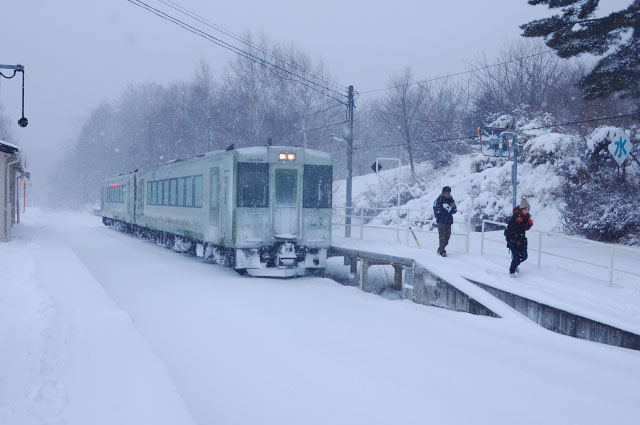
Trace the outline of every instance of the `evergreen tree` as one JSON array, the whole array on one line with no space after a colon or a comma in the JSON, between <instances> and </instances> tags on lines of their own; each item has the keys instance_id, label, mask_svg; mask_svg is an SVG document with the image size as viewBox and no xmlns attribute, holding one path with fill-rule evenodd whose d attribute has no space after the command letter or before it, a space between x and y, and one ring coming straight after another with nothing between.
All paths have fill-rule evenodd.
<instances>
[{"instance_id":1,"label":"evergreen tree","mask_svg":"<svg viewBox=\"0 0 640 425\"><path fill-rule=\"evenodd\" d=\"M524 37L544 37L546 45L555 50L560 57L567 58L586 53L602 57L593 69L578 82L585 99L594 99L616 93L622 97L640 98L640 0L633 0L627 8L612 13L606 16L597 18L595 13L600 1L596 0L527 0L530 5L546 4L551 9L561 8L562 13L551 17L537 20L521 25Z\"/></svg>"}]
</instances>

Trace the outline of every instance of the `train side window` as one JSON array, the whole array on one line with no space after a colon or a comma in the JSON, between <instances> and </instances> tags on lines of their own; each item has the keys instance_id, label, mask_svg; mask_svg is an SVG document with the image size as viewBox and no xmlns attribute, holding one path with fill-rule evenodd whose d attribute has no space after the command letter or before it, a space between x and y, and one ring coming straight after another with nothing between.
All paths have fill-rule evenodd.
<instances>
[{"instance_id":1,"label":"train side window","mask_svg":"<svg viewBox=\"0 0 640 425\"><path fill-rule=\"evenodd\" d=\"M156 205L162 205L162 181L157 181L155 182L156 190Z\"/></svg>"},{"instance_id":2,"label":"train side window","mask_svg":"<svg viewBox=\"0 0 640 425\"><path fill-rule=\"evenodd\" d=\"M185 206L189 207L193 207L194 203L193 202L193 179L192 177L188 177L186 178L185 179L185 191L186 197Z\"/></svg>"},{"instance_id":3,"label":"train side window","mask_svg":"<svg viewBox=\"0 0 640 425\"><path fill-rule=\"evenodd\" d=\"M210 169L210 177L211 175L210 184L210 208L214 209L218 208L219 186L219 167L215 167Z\"/></svg>"},{"instance_id":4,"label":"train side window","mask_svg":"<svg viewBox=\"0 0 640 425\"><path fill-rule=\"evenodd\" d=\"M151 205L151 190L152 184L151 182L147 182L147 190L146 203L147 205Z\"/></svg>"},{"instance_id":5,"label":"train side window","mask_svg":"<svg viewBox=\"0 0 640 425\"><path fill-rule=\"evenodd\" d=\"M237 207L244 207L264 208L268 207L269 181L269 164L257 163L248 163L238 162Z\"/></svg>"},{"instance_id":6,"label":"train side window","mask_svg":"<svg viewBox=\"0 0 640 425\"><path fill-rule=\"evenodd\" d=\"M157 185L158 187L157 181L155 181L151 183L151 205L157 205Z\"/></svg>"},{"instance_id":7,"label":"train side window","mask_svg":"<svg viewBox=\"0 0 640 425\"><path fill-rule=\"evenodd\" d=\"M303 190L303 208L331 208L332 204L332 166L328 165L304 165Z\"/></svg>"},{"instance_id":8,"label":"train side window","mask_svg":"<svg viewBox=\"0 0 640 425\"><path fill-rule=\"evenodd\" d=\"M198 208L202 208L203 186L203 177L202 175L198 175L194 177L194 206Z\"/></svg>"},{"instance_id":9,"label":"train side window","mask_svg":"<svg viewBox=\"0 0 640 425\"><path fill-rule=\"evenodd\" d=\"M177 201L177 205L183 207L185 206L185 178L179 178L178 181L177 194L178 198Z\"/></svg>"},{"instance_id":10,"label":"train side window","mask_svg":"<svg viewBox=\"0 0 640 425\"><path fill-rule=\"evenodd\" d=\"M163 180L162 183L162 188L163 186L162 193L163 193L162 200L162 205L169 205L169 180Z\"/></svg>"},{"instance_id":11,"label":"train side window","mask_svg":"<svg viewBox=\"0 0 640 425\"><path fill-rule=\"evenodd\" d=\"M169 191L169 205L174 207L177 203L177 179L170 179L169 182L170 186Z\"/></svg>"}]
</instances>

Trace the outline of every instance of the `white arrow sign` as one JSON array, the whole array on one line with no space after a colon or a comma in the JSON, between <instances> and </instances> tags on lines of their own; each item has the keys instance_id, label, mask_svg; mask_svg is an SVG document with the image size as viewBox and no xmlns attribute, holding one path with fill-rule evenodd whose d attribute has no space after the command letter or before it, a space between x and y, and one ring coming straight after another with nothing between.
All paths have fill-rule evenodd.
<instances>
[{"instance_id":1,"label":"white arrow sign","mask_svg":"<svg viewBox=\"0 0 640 425\"><path fill-rule=\"evenodd\" d=\"M627 139L620 136L618 140L613 140L608 146L609 151L617 162L619 166L623 163L629 154L630 148L629 144Z\"/></svg>"}]
</instances>

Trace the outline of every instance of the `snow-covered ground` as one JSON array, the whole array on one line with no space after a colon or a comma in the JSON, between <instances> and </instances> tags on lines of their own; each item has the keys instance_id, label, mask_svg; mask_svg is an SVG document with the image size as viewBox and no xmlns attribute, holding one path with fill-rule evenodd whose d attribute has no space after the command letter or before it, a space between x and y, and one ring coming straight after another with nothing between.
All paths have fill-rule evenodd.
<instances>
[{"instance_id":1,"label":"snow-covered ground","mask_svg":"<svg viewBox=\"0 0 640 425\"><path fill-rule=\"evenodd\" d=\"M418 305L405 300L392 301L317 277L282 280L241 277L230 270L161 248L153 244L103 227L98 217L77 213L31 210L13 230L14 241L0 245L0 424L211 424L258 424L521 423L635 424L640 413L637 384L640 380L640 353L554 334L513 313L497 320ZM476 273L480 260L504 269L503 259L455 254L449 259L436 258L432 265L444 271ZM525 264L520 284L525 285L534 265ZM416 251L396 244L392 249Z\"/></svg>"},{"instance_id":2,"label":"snow-covered ground","mask_svg":"<svg viewBox=\"0 0 640 425\"><path fill-rule=\"evenodd\" d=\"M417 181L427 182L412 187L413 199L400 206L400 221L394 207L387 211L369 210L369 216L378 216L360 229L360 218L354 217L350 241L339 238L344 234L344 226L334 226L334 242L415 258L429 268L442 274L454 269L457 275L477 280L549 305L640 334L640 249L619 246L614 256L613 286L609 287L609 270L612 246L542 234L541 268L537 268L540 231L556 233L561 228L558 208L560 179L549 164L522 163L518 167L518 192L530 202L534 226L527 234L529 241L529 259L520 267L522 274L515 280L508 277L510 259L502 229L485 233L484 255L481 255L481 233L471 232L469 254L466 254L466 237L469 215L480 209L488 216L502 217L498 220L505 223L512 210L511 185L511 160L474 172L472 163L484 159L481 155L460 155L454 157L450 165L436 170L426 162L418 165L415 180L409 178L410 172L407 166L359 176L353 179L354 206L368 209L373 201L395 200L394 184L399 180L413 184ZM447 251L451 254L444 262L434 254L439 241L431 206L445 185L450 186L459 211L454 216L453 235ZM550 132L546 130L525 130L530 137L524 148L530 157L556 151L558 145L571 143L575 136ZM345 198L345 181L339 181L334 184L334 223L343 222ZM407 225L411 225L422 248L418 249ZM598 131L591 139L600 139ZM606 126L605 131L614 132Z\"/></svg>"}]
</instances>

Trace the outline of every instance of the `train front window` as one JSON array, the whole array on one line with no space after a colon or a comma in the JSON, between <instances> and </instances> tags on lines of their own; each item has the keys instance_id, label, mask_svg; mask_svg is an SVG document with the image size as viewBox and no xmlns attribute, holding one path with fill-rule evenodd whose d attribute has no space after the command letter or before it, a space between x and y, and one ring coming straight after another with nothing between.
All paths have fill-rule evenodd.
<instances>
[{"instance_id":1,"label":"train front window","mask_svg":"<svg viewBox=\"0 0 640 425\"><path fill-rule=\"evenodd\" d=\"M297 172L294 170L281 169L276 171L276 201L278 206L294 206L296 199L296 176Z\"/></svg>"},{"instance_id":2,"label":"train front window","mask_svg":"<svg viewBox=\"0 0 640 425\"><path fill-rule=\"evenodd\" d=\"M238 162L237 207L247 207L264 208L268 207L269 181L269 165L260 163L246 163Z\"/></svg>"},{"instance_id":3,"label":"train front window","mask_svg":"<svg viewBox=\"0 0 640 425\"><path fill-rule=\"evenodd\" d=\"M303 208L331 208L332 204L332 166L328 165L304 165L303 193Z\"/></svg>"}]
</instances>

